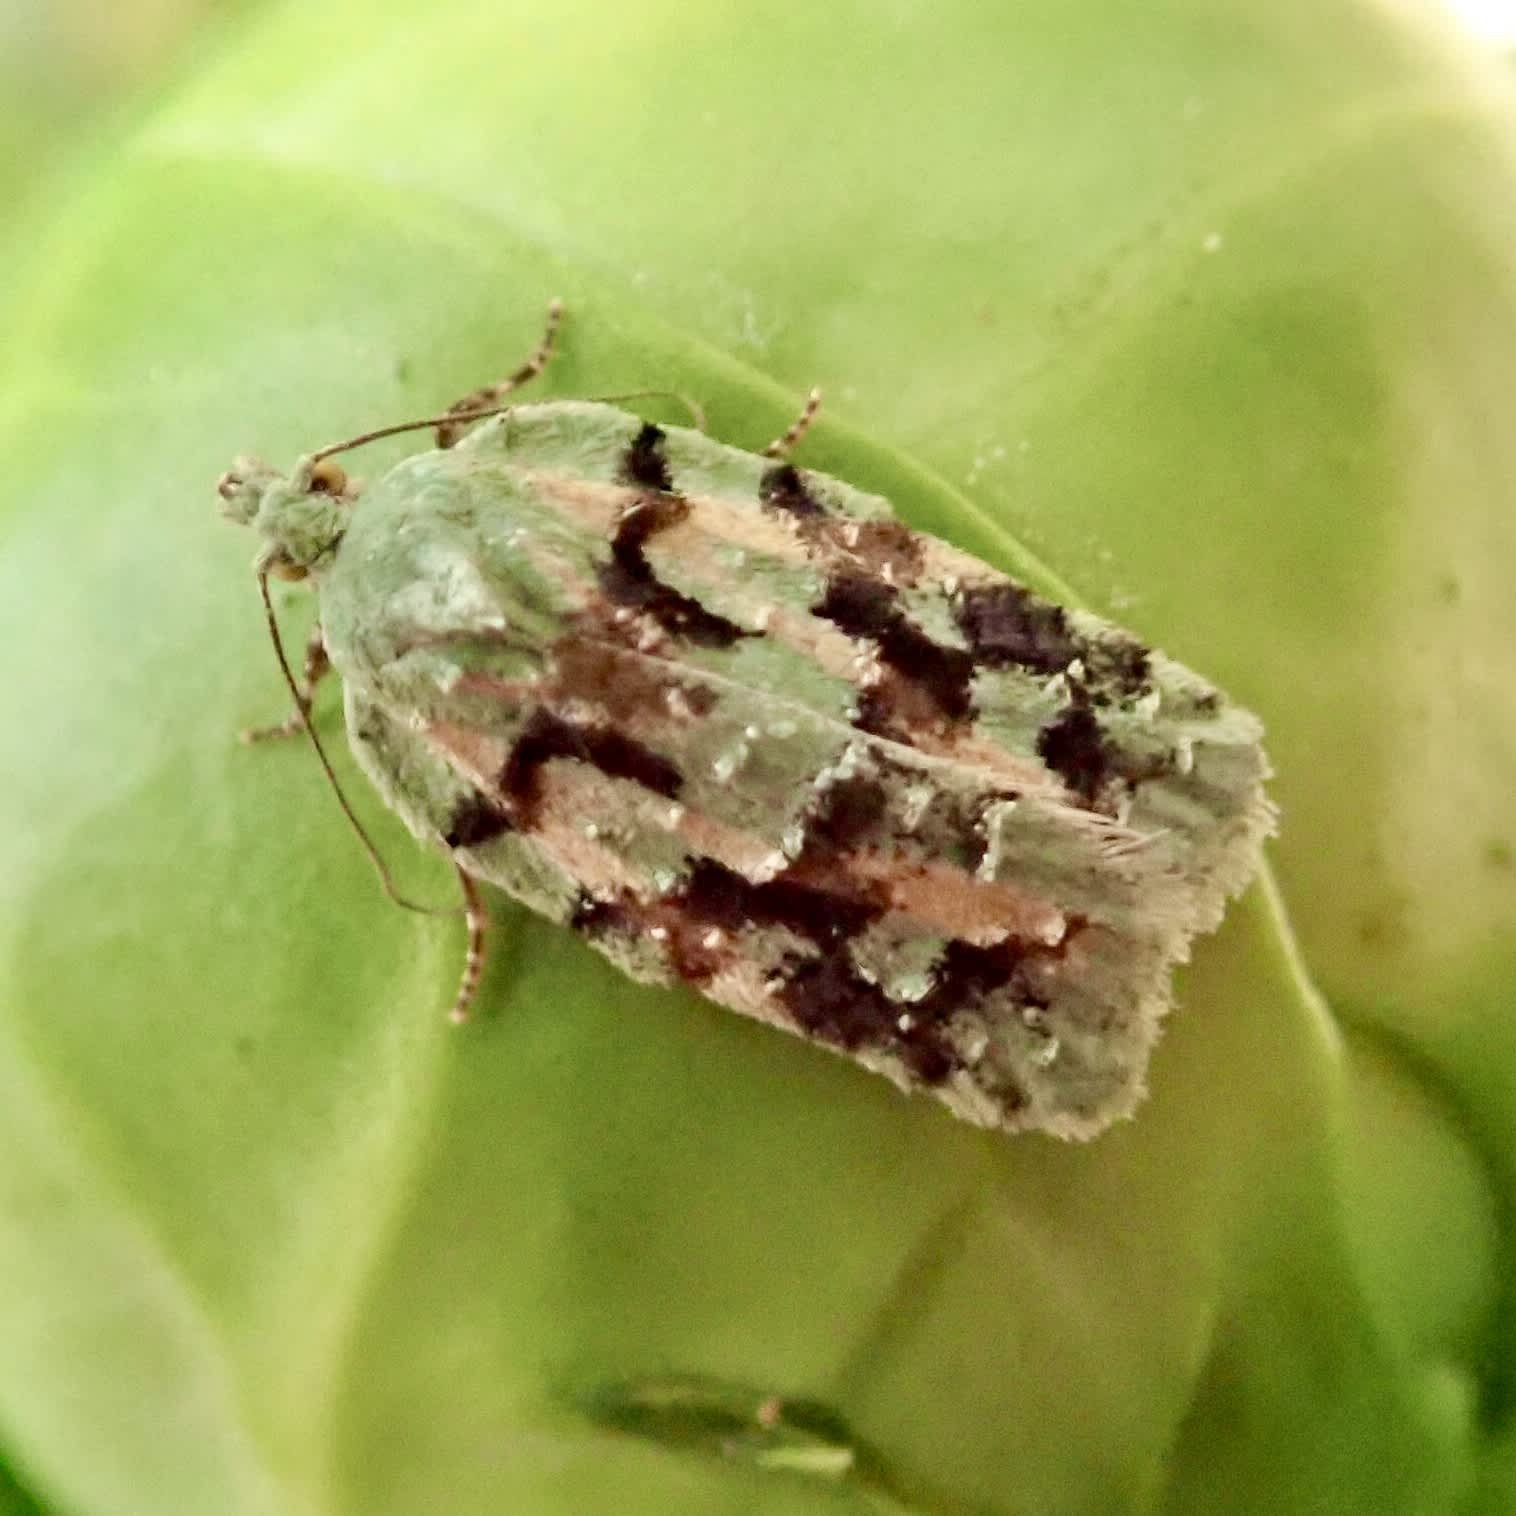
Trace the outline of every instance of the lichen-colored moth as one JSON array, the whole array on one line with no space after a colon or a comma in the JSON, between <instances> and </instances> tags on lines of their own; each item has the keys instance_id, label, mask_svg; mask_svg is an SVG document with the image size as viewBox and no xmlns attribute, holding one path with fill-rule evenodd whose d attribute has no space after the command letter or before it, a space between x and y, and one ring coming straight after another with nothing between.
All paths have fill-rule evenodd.
<instances>
[{"instance_id":1,"label":"lichen-colored moth","mask_svg":"<svg viewBox=\"0 0 1516 1516\"><path fill-rule=\"evenodd\" d=\"M258 574L268 608L268 576L304 579L319 596L319 620L300 685L280 655L297 711L281 730L308 730L311 689L328 665L343 677L347 731L361 769L416 835L450 852L462 890L471 943L454 1015L463 1016L478 984L486 920L475 881L489 881L584 938L638 981L689 984L716 1002L834 1049L979 1125L1088 1137L1134 1107L1177 963L1255 871L1272 818L1259 722L1200 677L1097 616L1053 604L970 555L901 523L886 500L788 461L816 406L763 453L739 450L692 429L657 426L609 402L508 403L505 397L549 358L559 305L540 348L516 373L434 417L438 447L408 457L361 491L333 460L339 451L410 427L387 427L304 456L287 475L242 459L219 482L225 514L261 535Z\"/></svg>"}]
</instances>

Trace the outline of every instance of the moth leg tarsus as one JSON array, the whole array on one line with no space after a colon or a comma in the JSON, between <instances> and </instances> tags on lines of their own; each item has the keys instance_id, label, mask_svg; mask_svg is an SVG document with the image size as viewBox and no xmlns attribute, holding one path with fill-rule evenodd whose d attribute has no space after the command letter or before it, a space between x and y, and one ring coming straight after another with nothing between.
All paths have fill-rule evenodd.
<instances>
[{"instance_id":1,"label":"moth leg tarsus","mask_svg":"<svg viewBox=\"0 0 1516 1516\"><path fill-rule=\"evenodd\" d=\"M524 385L542 372L552 355L563 310L562 301L555 297L549 304L546 322L542 337L537 347L527 360L501 381L478 388L447 407L448 415L457 413L462 415L498 406L505 395ZM471 422L461 420L444 422L437 427L435 437L437 447L442 450L452 447Z\"/></svg>"},{"instance_id":2,"label":"moth leg tarsus","mask_svg":"<svg viewBox=\"0 0 1516 1516\"><path fill-rule=\"evenodd\" d=\"M468 941L463 971L449 1017L455 1025L467 1021L480 984L486 957L486 936L489 924L489 918L477 885L471 875L455 860L454 866L464 904L468 936Z\"/></svg>"},{"instance_id":3,"label":"moth leg tarsus","mask_svg":"<svg viewBox=\"0 0 1516 1516\"><path fill-rule=\"evenodd\" d=\"M248 745L295 736L304 730L304 717L310 713L317 687L331 666L319 620L313 627L306 642L297 709L281 722L242 730L239 735L241 741Z\"/></svg>"},{"instance_id":4,"label":"moth leg tarsus","mask_svg":"<svg viewBox=\"0 0 1516 1516\"><path fill-rule=\"evenodd\" d=\"M813 387L809 393L802 409L796 419L782 435L763 448L763 456L779 459L786 457L799 442L810 428L819 409L822 399L822 392L819 387Z\"/></svg>"}]
</instances>

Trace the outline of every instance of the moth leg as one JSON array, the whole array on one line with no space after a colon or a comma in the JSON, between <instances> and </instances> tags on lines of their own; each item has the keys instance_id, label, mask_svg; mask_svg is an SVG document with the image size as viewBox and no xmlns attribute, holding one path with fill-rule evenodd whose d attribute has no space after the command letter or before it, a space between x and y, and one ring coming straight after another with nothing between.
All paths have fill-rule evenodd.
<instances>
[{"instance_id":1,"label":"moth leg","mask_svg":"<svg viewBox=\"0 0 1516 1516\"><path fill-rule=\"evenodd\" d=\"M799 415L782 436L776 439L763 449L763 456L778 458L786 456L798 443L809 429L820 407L822 396L820 388L812 388Z\"/></svg>"},{"instance_id":2,"label":"moth leg","mask_svg":"<svg viewBox=\"0 0 1516 1516\"><path fill-rule=\"evenodd\" d=\"M464 903L468 935L468 942L464 966L456 996L449 1015L453 1023L461 1023L467 1020L481 980L486 957L486 935L489 919L476 882L455 860L454 866Z\"/></svg>"},{"instance_id":3,"label":"moth leg","mask_svg":"<svg viewBox=\"0 0 1516 1516\"><path fill-rule=\"evenodd\" d=\"M240 739L247 744L297 735L303 730L303 718L309 714L318 684L331 667L319 620L312 628L306 644L297 709L281 723L245 729L240 734Z\"/></svg>"},{"instance_id":4,"label":"moth leg","mask_svg":"<svg viewBox=\"0 0 1516 1516\"><path fill-rule=\"evenodd\" d=\"M546 325L539 345L529 358L505 379L472 391L448 407L448 414L473 412L498 405L505 395L526 383L542 371L551 357L562 314L562 302L555 297L549 304ZM443 422L436 430L436 444L439 449L450 448L467 427L468 422Z\"/></svg>"}]
</instances>

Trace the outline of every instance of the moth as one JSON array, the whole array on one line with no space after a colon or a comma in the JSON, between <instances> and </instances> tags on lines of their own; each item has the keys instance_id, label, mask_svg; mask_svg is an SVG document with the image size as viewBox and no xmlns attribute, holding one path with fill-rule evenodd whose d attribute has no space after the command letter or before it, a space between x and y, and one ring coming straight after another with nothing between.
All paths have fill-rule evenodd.
<instances>
[{"instance_id":1,"label":"moth","mask_svg":"<svg viewBox=\"0 0 1516 1516\"><path fill-rule=\"evenodd\" d=\"M287 474L240 458L218 483L224 513L262 538L255 571L295 712L276 732L306 731L327 763L310 716L312 691L328 667L342 676L347 733L359 767L414 834L452 858L470 940L453 1016L463 1018L480 982L487 918L478 885L487 881L582 937L638 982L689 985L721 1005L832 1049L982 1126L1086 1138L1133 1110L1170 992L1171 971L1254 874L1273 821L1259 721L1198 675L1100 617L1051 602L987 564L901 522L887 500L789 460L816 411L817 394L784 437L757 453L599 401L512 402L507 397L548 362L561 308L555 301L541 346L514 374L424 421L377 429L302 457ZM304 579L320 604L301 682L283 659L268 578ZM354 446L418 427L436 427L436 442L362 488L333 460Z\"/></svg>"}]
</instances>

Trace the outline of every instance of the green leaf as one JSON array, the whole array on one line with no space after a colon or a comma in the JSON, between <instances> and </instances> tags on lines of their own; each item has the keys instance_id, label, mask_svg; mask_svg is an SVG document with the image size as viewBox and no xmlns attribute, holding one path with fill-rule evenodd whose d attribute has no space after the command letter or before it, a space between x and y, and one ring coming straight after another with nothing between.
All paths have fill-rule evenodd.
<instances>
[{"instance_id":1,"label":"green leaf","mask_svg":"<svg viewBox=\"0 0 1516 1516\"><path fill-rule=\"evenodd\" d=\"M0 1459L0 1516L49 1516L43 1507L35 1502L11 1469Z\"/></svg>"},{"instance_id":2,"label":"green leaf","mask_svg":"<svg viewBox=\"0 0 1516 1516\"><path fill-rule=\"evenodd\" d=\"M1516 1140L1516 706L1508 692L1516 559L1516 111L1509 72L1401 11L1311 0L674 4L674 0L304 4L281 8L147 115L60 215L28 229L0 346L0 626L6 659L0 746L0 1435L53 1499L85 1516L717 1512L1429 1512L1500 1508L1515 1487L1510 1235ZM1285 814L1272 875L1195 954L1138 1120L1083 1148L976 1132L835 1059L685 995L638 990L575 941L501 903L484 1017L461 1033L445 1024L461 932L387 907L303 748L245 751L235 730L282 713L239 538L215 519L213 480L237 450L274 458L449 401L517 358L555 292L571 313L545 395L671 387L700 397L717 435L751 447L782 428L810 383L829 394L806 461L893 495L908 518L1118 617L1261 711ZM447 869L415 849L343 766L407 888L446 898Z\"/></svg>"}]
</instances>

